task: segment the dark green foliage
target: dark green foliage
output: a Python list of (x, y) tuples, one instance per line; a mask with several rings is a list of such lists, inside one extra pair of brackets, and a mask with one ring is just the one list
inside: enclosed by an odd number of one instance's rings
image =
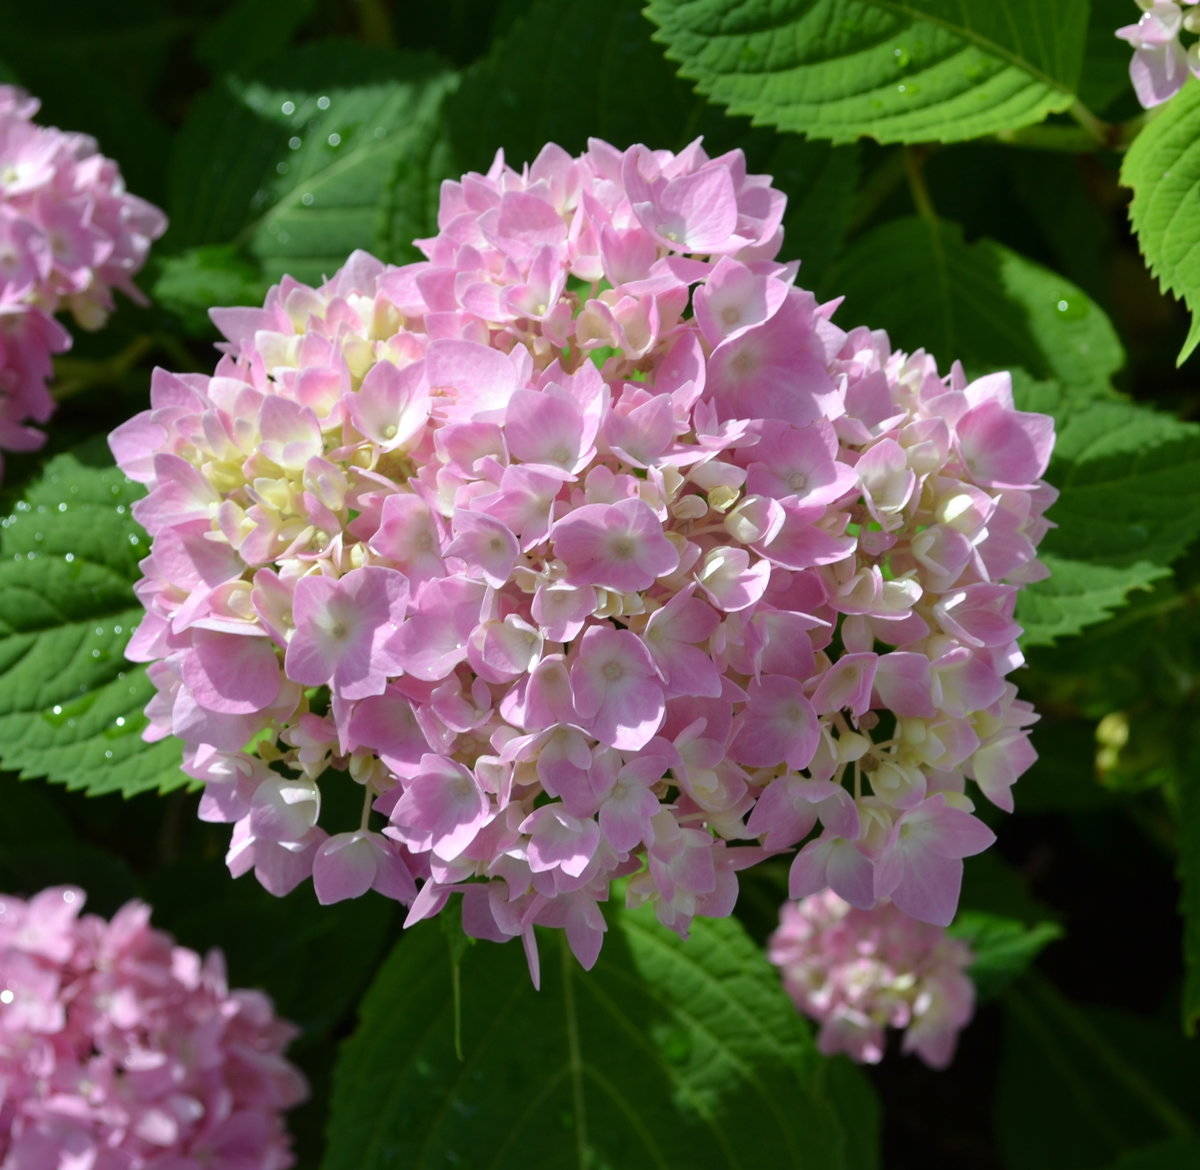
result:
[(324, 1170), (374, 1170), (400, 1164), (427, 1167), (569, 1164), (605, 1170), (633, 1167), (756, 1167), (764, 1164), (837, 1170), (871, 1166), (874, 1158), (860, 1131), (871, 1104), (846, 1068), (831, 1076), (763, 956), (734, 922), (698, 922), (686, 944), (660, 926), (649, 913), (613, 912), (603, 954), (592, 972), (583, 973), (558, 934), (542, 937), (543, 987), (531, 988), (520, 947), (481, 943), (467, 949), (462, 961), (462, 1055), (455, 1054), (450, 955), (441, 931), (427, 923), (400, 941), (363, 1004), (358, 1031), (343, 1049), (335, 1079), (333, 1115)]

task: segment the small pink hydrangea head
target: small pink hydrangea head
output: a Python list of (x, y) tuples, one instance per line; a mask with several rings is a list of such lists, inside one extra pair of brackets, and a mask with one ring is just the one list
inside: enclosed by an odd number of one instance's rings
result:
[(968, 1023), (974, 1011), (975, 987), (965, 971), (974, 958), (969, 948), (937, 927), (914, 920), (888, 902), (869, 910), (856, 909), (829, 890), (783, 905), (780, 925), (768, 942), (768, 957), (780, 970), (785, 988), (799, 1010), (819, 1023), (818, 1048), (827, 1055), (843, 1053), (859, 1063), (878, 1063), (886, 1052), (886, 1029), (903, 1030), (902, 1051), (916, 1053), (927, 1065), (940, 1070), (951, 1064), (960, 1030)]
[(1135, 49), (1130, 64), (1130, 75), (1138, 100), (1144, 108), (1152, 108), (1168, 100), (1181, 89), (1189, 74), (1200, 77), (1200, 42), (1194, 42), (1185, 49), (1181, 33), (1200, 33), (1200, 12), (1184, 11), (1195, 6), (1200, 0), (1135, 0), (1143, 13), (1136, 23), (1118, 29), (1115, 35), (1129, 43)]
[[(562, 928), (585, 966), (597, 958), (614, 880), (683, 935), (695, 916), (730, 913), (743, 867), (801, 845), (791, 877), (795, 897), (830, 887), (863, 909), (889, 898), (911, 915), (944, 925), (954, 913), (964, 860), (993, 839), (974, 811), (978, 798), (1011, 809), (1011, 785), (1031, 762), (1029, 708), (1004, 679), (1021, 661), (1013, 612), (1020, 585), (1044, 575), (1035, 554), (1055, 492), (1042, 481), (1054, 439), (1051, 419), (1015, 409), (1007, 374), (968, 380), (957, 363), (944, 374), (928, 354), (895, 352), (884, 333), (842, 328), (776, 257), (785, 198), (736, 151), (712, 158), (697, 141), (677, 154), (595, 141), (577, 158), (552, 145), (520, 171), (504, 163), (443, 185), (436, 236), (419, 242), (426, 260), (394, 268), (358, 252), (320, 288), (285, 278), (260, 307), (212, 311), (227, 340), (212, 377), (155, 372), (150, 408), (110, 436), (117, 462), (149, 491), (134, 511), (154, 540), (139, 591), (148, 611), (128, 650), (155, 682), (148, 735), (181, 737), (186, 771), (206, 784), (201, 816), (234, 824), (228, 864), (281, 894), (311, 876), (322, 903), (376, 891), (410, 904), (408, 922), (461, 906), (463, 928), (476, 937), (533, 941), (535, 925)], [(322, 792), (351, 783), (362, 793), (358, 826), (325, 816)]]
[(131, 901), (109, 921), (82, 913), (84, 892), (72, 887), (55, 887), (26, 900), (0, 895), (0, 1165), (7, 1167), (120, 1167), (124, 1170), (221, 1166), (252, 1170), (286, 1170), (295, 1163), (281, 1114), (307, 1096), (306, 1080), (282, 1055), (297, 1029), (276, 1017), (269, 999), (260, 992), (228, 988), (222, 954), (214, 950), (204, 958), (149, 926), (149, 907)]
[(51, 370), (51, 356), (70, 347), (70, 336), (52, 317), (67, 308), (83, 329), (99, 329), (113, 307), (112, 289), (118, 289), (141, 304), (145, 301), (131, 279), (141, 269), (151, 242), (163, 234), (167, 221), (158, 209), (126, 191), (117, 164), (97, 153), (97, 144), (90, 137), (34, 124), (38, 102), (16, 87), (0, 85), (0, 450), (29, 451), (44, 441), (41, 433), (27, 424), (46, 422), (54, 407), (46, 386)]

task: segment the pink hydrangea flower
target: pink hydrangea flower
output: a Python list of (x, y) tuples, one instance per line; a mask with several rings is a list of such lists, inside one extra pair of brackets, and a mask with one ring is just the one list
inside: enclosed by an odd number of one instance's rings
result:
[(1134, 53), (1130, 63), (1130, 77), (1139, 101), (1144, 108), (1152, 108), (1166, 101), (1181, 89), (1189, 73), (1200, 77), (1200, 41), (1193, 42), (1186, 50), (1181, 41), (1181, 32), (1200, 33), (1200, 12), (1184, 12), (1182, 8), (1195, 6), (1200, 0), (1135, 0), (1144, 13), (1136, 23), (1118, 29), (1114, 35), (1133, 46)]
[(861, 1063), (879, 1063), (886, 1050), (885, 1028), (903, 1029), (902, 1051), (916, 1053), (926, 1064), (941, 1070), (952, 1062), (959, 1031), (969, 1022), (974, 1010), (974, 986), (965, 972), (974, 957), (967, 945), (934, 926), (915, 921), (887, 902), (869, 910), (857, 909), (829, 890), (783, 905), (780, 925), (768, 942), (768, 957), (780, 968), (785, 988), (799, 1009), (819, 1023), (818, 1048), (827, 1055), (842, 1053)]
[(297, 1029), (275, 1017), (271, 1001), (260, 992), (228, 988), (222, 954), (214, 950), (204, 958), (149, 926), (149, 907), (129, 902), (110, 921), (82, 914), (83, 891), (57, 886), (26, 900), (0, 895), (0, 1164), (8, 1170), (97, 1167), (112, 1170), (200, 1170), (205, 1166), (260, 1170), (284, 1170), (295, 1163), (281, 1114), (307, 1096), (306, 1081), (282, 1055)]
[(0, 85), (0, 452), (36, 450), (45, 436), (27, 423), (46, 423), (55, 407), (46, 386), (51, 370), (51, 354), (64, 352), (71, 344), (70, 336), (52, 316), (65, 307), (83, 328), (98, 329), (113, 307), (112, 289), (118, 289), (141, 304), (145, 301), (131, 280), (144, 262), (150, 243), (163, 233), (167, 222), (160, 211), (127, 192), (115, 163), (97, 153), (97, 143), (85, 135), (39, 126), (32, 121), (40, 103), (15, 87)]
[[(968, 380), (956, 364), (943, 374), (929, 355), (894, 352), (884, 333), (841, 328), (777, 259), (784, 198), (736, 152), (712, 159), (697, 141), (678, 154), (595, 142), (577, 159), (550, 145), (521, 172), (503, 163), (443, 186), (437, 236), (421, 242), (427, 260), (391, 268), (360, 252), (319, 289), (286, 278), (259, 309), (213, 310), (228, 341), (212, 377), (155, 373), (151, 408), (111, 435), (117, 462), (149, 491), (135, 512), (154, 539), (139, 591), (148, 611), (129, 648), (158, 686), (147, 735), (183, 738), (186, 770), (206, 784), (202, 816), (234, 823), (230, 867), (284, 892), (312, 873), (322, 902), (375, 890), (411, 903), (410, 923), (461, 900), (464, 930), (483, 939), (532, 938), (534, 925), (563, 928), (581, 962), (595, 960), (614, 879), (682, 934), (696, 914), (729, 914), (742, 867), (802, 845), (793, 880), (804, 893), (830, 884), (864, 908), (888, 897), (939, 925), (953, 914), (963, 859), (992, 839), (973, 812), (979, 796), (1010, 809), (1012, 783), (1031, 761), (1030, 711), (1004, 677), (1021, 663), (1013, 614), (1019, 586), (1044, 574), (1034, 555), (1055, 492), (1041, 481), (1054, 438), (1050, 419), (1016, 410), (1007, 374)], [(326, 836), (319, 795), (330, 783), (361, 788), (362, 822)]]

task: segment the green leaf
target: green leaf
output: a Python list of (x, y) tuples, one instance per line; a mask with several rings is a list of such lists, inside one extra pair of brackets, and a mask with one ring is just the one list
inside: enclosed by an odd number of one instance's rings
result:
[(853, 146), (836, 147), (791, 136), (771, 136), (776, 148), (755, 164), (771, 175), (775, 186), (787, 193), (788, 203), (783, 222), (784, 242), (780, 254), (785, 260), (802, 260), (799, 284), (806, 286), (821, 283), (841, 252), (850, 223), (860, 172), (859, 149)]
[[(462, 960), (464, 1059), (455, 1058), (449, 957), (441, 930), (426, 924), (401, 940), (364, 1001), (359, 1027), (338, 1058), (325, 1170), (380, 1170), (384, 1167), (574, 1167), (604, 1170), (786, 1166), (822, 1170), (871, 1166), (875, 1157), (860, 1134), (847, 1139), (838, 1112), (869, 1128), (873, 1110), (858, 1120), (863, 1084), (830, 1074), (767, 961), (734, 920), (697, 920), (690, 940), (682, 942), (643, 911), (613, 913), (603, 952), (593, 971), (584, 974), (567, 951), (561, 935), (545, 936), (543, 990), (533, 990), (519, 946), (473, 945)], [(836, 1109), (829, 1098), (832, 1093), (853, 1093)]]
[(1193, 1138), (1178, 1138), (1127, 1154), (1109, 1166), (1105, 1170), (1180, 1170), (1185, 1167), (1200, 1165), (1200, 1140)]
[(493, 44), (485, 57), (465, 73), (461, 87), (446, 105), (446, 134), (463, 169), (485, 170), (498, 148), (503, 148), (509, 162), (518, 168), (550, 141), (573, 153), (584, 149), (589, 135), (606, 139), (620, 147), (641, 141), (656, 148), (679, 149), (698, 133), (704, 105), (677, 76), (650, 39), (651, 28), (641, 15), (637, 0), (616, 0), (599, 6), (587, 0), (535, 0)]
[(426, 238), (436, 233), (441, 181), (456, 178), (464, 171), (439, 122), (419, 129), (420, 142), (398, 159), (391, 179), (386, 186), (380, 205), (380, 246), (377, 255), (388, 262), (402, 264), (426, 259), (413, 243), (417, 239)]
[(841, 1163), (849, 1170), (881, 1170), (882, 1165), (880, 1101), (872, 1086), (872, 1082), (859, 1066), (844, 1056), (837, 1056), (826, 1060), (824, 1068), (829, 1098), (839, 1117), (846, 1140), (846, 1151)]
[(1118, 614), (1082, 634), (1030, 655), (1030, 672), (1024, 685), (1039, 707), (1054, 713), (1035, 726), (1033, 741), (1040, 758), (1022, 784), (1024, 810), (1097, 808), (1187, 775), (1195, 767), (1185, 759), (1191, 742), (1176, 731), (1192, 717), (1200, 662), (1200, 544), (1192, 544), (1172, 572), (1148, 590), (1132, 593)]
[[(1089, 184), (1089, 172), (1076, 155), (1040, 150), (1012, 150), (995, 153), (998, 166), (997, 181), (1011, 187), (1016, 202), (1038, 231), (1023, 249), (1043, 253), (1046, 263), (1094, 297), (1104, 299), (1109, 293), (1109, 266), (1123, 224), (1098, 202)], [(986, 202), (984, 217), (994, 210), (994, 188), (988, 186), (980, 195)], [(949, 165), (939, 173), (938, 193), (947, 179), (954, 184)], [(1106, 34), (1118, 46), (1127, 50), (1128, 46), (1113, 36), (1111, 26)], [(1014, 209), (1006, 211), (1005, 218), (1010, 224), (1019, 218)], [(1007, 230), (1007, 225), (992, 220), (996, 230)], [(959, 166), (952, 158), (938, 161)], [(1127, 68), (1123, 72), (1128, 87)]]
[(170, 238), (176, 248), (232, 241), (255, 258), (269, 280), (286, 273), (312, 283), (334, 273), (356, 247), (379, 253), (387, 245), (382, 208), (386, 189), (404, 160), (418, 158), (426, 146), (426, 127), (436, 119), (442, 101), (456, 78), (433, 56), (331, 41), (307, 45), (249, 76), (228, 76), (197, 102), (179, 137), (171, 200), (173, 226)]
[(1003, 4), (945, 0), (747, 0), (733, 6), (722, 0), (650, 0), (647, 10), (670, 56), (707, 97), (759, 123), (843, 143), (867, 135), (881, 142), (958, 141), (1032, 124), (1072, 104), (1083, 58), (1088, 10), (1087, 0), (1008, 0)]
[(444, 0), (436, 5), (408, 5), (396, 9), (395, 16), (402, 20), (404, 42), (407, 46), (426, 48), (436, 52), (461, 66), (475, 61), (497, 38), (499, 34), (529, 7), (529, 0)]
[(1179, 94), (1156, 111), (1127, 152), (1121, 170), (1121, 182), (1134, 190), (1130, 214), (1143, 256), (1163, 290), (1184, 300), (1193, 317), (1193, 326), (1177, 360), (1185, 361), (1200, 340), (1200, 327), (1195, 323), (1200, 305), (1200, 256), (1193, 245), (1200, 231), (1200, 85), (1190, 80)]
[[(982, 1000), (992, 998), (1029, 967), (1043, 948), (1064, 933), (1053, 919), (1053, 912), (1030, 894), (1026, 877), (990, 851), (976, 859), (966, 868), (959, 912), (948, 933), (970, 944), (975, 956), (970, 972)], [(1023, 810), (1025, 778), (1016, 797)]]
[(214, 336), (216, 332), (207, 312), (212, 306), (260, 304), (267, 290), (267, 283), (259, 269), (230, 245), (213, 244), (194, 247), (180, 254), (166, 256), (157, 263), (151, 297), (159, 306), (176, 315), (189, 335), (205, 338)]
[[(200, 950), (220, 945), (238, 985), (268, 987), (279, 1013), (299, 1025), (304, 1031), (303, 1044), (313, 1043), (330, 1033), (366, 987), (398, 924), (395, 903), (374, 894), (325, 907), (317, 907), (307, 884), (282, 898), (269, 893), (251, 876), (234, 884), (221, 860), (187, 862), (164, 869), (152, 878), (149, 891), (156, 912), (187, 945)], [(196, 898), (199, 889), (221, 890), (221, 898)]]
[(1055, 923), (1043, 922), (1031, 927), (1016, 919), (975, 911), (965, 911), (958, 915), (949, 933), (967, 943), (974, 951), (974, 959), (969, 970), (981, 999), (992, 998), (1029, 967), (1046, 945), (1062, 936), (1063, 930)]
[(1129, 1150), (1157, 1141), (1192, 1136), (1187, 1112), (1194, 1107), (1200, 1053), (1185, 1040), (1143, 1016), (1081, 1008), (1040, 979), (1031, 976), (1012, 986), (1005, 997), (1009, 1011), (996, 1095), (996, 1114), (1000, 1153), (1008, 1170), (1096, 1170)]
[(143, 611), (132, 592), (138, 560), (148, 552), (144, 534), (128, 512), (142, 490), (125, 479), (97, 444), (54, 458), (0, 526), (0, 766), (30, 777), (39, 776), (93, 794), (166, 790), (190, 783), (179, 767), (181, 747), (173, 739), (147, 745), (138, 734), (146, 724), (142, 709), (155, 692), (143, 669), (124, 661), (124, 648)]
[(196, 39), (195, 52), (198, 59), (215, 71), (234, 73), (252, 68), (273, 57), (288, 46), (299, 27), (311, 16), (317, 0), (236, 0)]
[(956, 223), (909, 217), (889, 222), (855, 241), (820, 287), (823, 295), (847, 297), (836, 320), (887, 329), (895, 345), (910, 351), (924, 347), (937, 357), (943, 369), (959, 358), (972, 375), (1019, 367), (1035, 378), (1056, 380), (1066, 385), (1105, 386), (1124, 361), (1120, 341), (1103, 311), (1080, 289), (1065, 278), (989, 239), (967, 243)]
[(1026, 630), (1025, 645), (1044, 645), (1108, 617), (1123, 604), (1130, 590), (1145, 588), (1170, 574), (1170, 565), (1200, 532), (1200, 426), (1127, 402), (1090, 400), (1077, 396), (1057, 396), (1042, 386), (1035, 395), (1018, 398), (1025, 409), (1047, 410), (1056, 417), (1058, 436), (1047, 479), (1062, 492), (1049, 514), (1057, 525), (1044, 539), (1040, 554), (1051, 576), (1022, 590), (1017, 617)]

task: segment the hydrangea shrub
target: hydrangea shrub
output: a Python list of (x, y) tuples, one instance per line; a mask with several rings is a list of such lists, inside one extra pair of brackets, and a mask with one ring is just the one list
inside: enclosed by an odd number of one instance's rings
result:
[[(1196, 1062), (1168, 1017), (1200, 1021), (1200, 791), (1190, 737), (1200, 666), (1200, 384), (1191, 363), (1200, 293), (1200, 79), (1192, 79), (1200, 3), (831, 0), (731, 5), (722, 0), (538, 0), (436, 9), (214, 1), (196, 23), (166, 5), (33, 7), (0, 1), (1, 146), (21, 162), (0, 169), (0, 448), (52, 446), (11, 459), (0, 498), (0, 890), (83, 889), (107, 912), (141, 891), (160, 931), (223, 948), (236, 984), (262, 987), (302, 1034), (285, 1054), (275, 1024), (249, 1025), (208, 959), (169, 960), (206, 1019), (121, 1014), (169, 949), (128, 915), (70, 936), (105, 936), (85, 977), (21, 949), (0, 1005), (71, 1021), (81, 993), (104, 1031), (40, 1076), (64, 1035), (23, 1030), (0, 1078), (1, 1170), (246, 1170), (290, 1160), (281, 1102), (301, 1093), (287, 1055), (314, 1088), (287, 1118), (298, 1167), (744, 1166), (747, 1134), (762, 1165), (862, 1170), (877, 1163), (1061, 1170), (1050, 1163), (1200, 1165), (1186, 1094)], [(274, 1094), (224, 1103), (214, 1086), (242, 1044), (278, 1073)], [(1111, 964), (1112, 906), (1138, 905), (1136, 963)], [(153, 304), (86, 338), (124, 282), (135, 278)], [(137, 276), (159, 214), (100, 182), (113, 165), (173, 223)], [(939, 1086), (959, 1107), (924, 1106), (974, 999), (988, 1005)], [(873, 1061), (887, 1049), (918, 1053), (878, 1073), (820, 1049)], [(92, 441), (112, 432), (126, 477)], [(139, 1063), (161, 1054), (170, 1093)]]
[(858, 1062), (879, 1063), (886, 1051), (886, 1028), (903, 1029), (902, 1051), (914, 1053), (934, 1069), (946, 1068), (953, 1059), (959, 1033), (973, 1015), (975, 991), (966, 971), (972, 960), (971, 948), (936, 926), (914, 920), (886, 902), (870, 910), (854, 908), (829, 889), (783, 905), (780, 924), (768, 943), (768, 956), (780, 969), (784, 986), (798, 1008), (819, 1023), (817, 1046), (826, 1054), (844, 1053)]
[[(842, 327), (777, 257), (785, 198), (736, 151), (711, 159), (697, 141), (679, 154), (594, 141), (578, 159), (551, 145), (519, 173), (503, 163), (443, 186), (437, 236), (420, 242), (428, 260), (391, 268), (360, 252), (319, 289), (285, 278), (260, 308), (214, 309), (224, 352), (212, 376), (155, 373), (151, 409), (116, 430), (110, 444), (123, 470), (150, 490), (134, 511), (155, 542), (138, 589), (148, 613), (128, 648), (157, 686), (148, 735), (183, 738), (186, 771), (206, 783), (201, 816), (234, 824), (228, 864), (282, 894), (310, 875), (324, 903), (376, 890), (410, 904), (409, 922), (437, 913), (458, 892), (469, 935), (531, 940), (534, 924), (563, 927), (585, 966), (597, 957), (612, 881), (627, 876), (630, 902), (653, 901), (661, 922), (683, 933), (695, 914), (729, 914), (740, 869), (804, 842), (790, 872), (793, 897), (830, 886), (862, 909), (889, 897), (906, 912), (942, 925), (955, 913), (963, 859), (992, 842), (967, 789), (1009, 810), (1012, 784), (1034, 758), (1026, 730), (1034, 715), (1005, 677), (1021, 661), (1013, 612), (1019, 586), (1043, 574), (1034, 554), (1054, 492), (1042, 480), (1054, 437), (1050, 418), (1015, 410), (1007, 374), (968, 380), (956, 364), (941, 372), (930, 354), (894, 352), (885, 333)], [(322, 826), (322, 788), (333, 783), (362, 789), (360, 825)]]
[(29, 423), (46, 423), (55, 407), (48, 388), (52, 355), (70, 348), (71, 336), (53, 316), (61, 309), (69, 310), (77, 324), (88, 330), (99, 329), (113, 308), (113, 290), (119, 290), (138, 303), (146, 303), (131, 279), (143, 265), (151, 242), (164, 232), (167, 220), (157, 208), (127, 192), (117, 164), (99, 153), (94, 138), (39, 125), (33, 121), (40, 102), (14, 86), (0, 85), (0, 450), (25, 451), (39, 448), (45, 436)]
[(283, 1170), (295, 1164), (281, 1114), (308, 1095), (305, 1080), (282, 1054), (297, 1030), (275, 1016), (270, 999), (261, 992), (228, 988), (223, 955), (216, 949), (203, 958), (149, 925), (150, 909), (141, 902), (129, 902), (110, 920), (81, 913), (85, 895), (76, 887), (52, 887), (27, 900), (0, 895), (0, 1165), (6, 1170), (48, 1170), (90, 1166), (98, 1170), (200, 1170), (203, 1166), (242, 1170)]

